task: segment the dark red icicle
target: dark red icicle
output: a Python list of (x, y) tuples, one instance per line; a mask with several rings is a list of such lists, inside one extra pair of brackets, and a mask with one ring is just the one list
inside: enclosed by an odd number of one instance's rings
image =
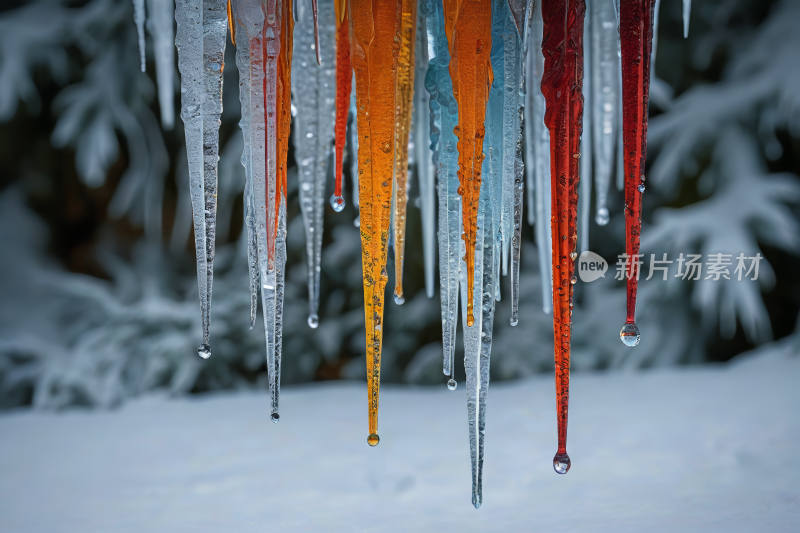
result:
[(351, 100), (351, 89), (353, 73), (350, 58), (350, 50), (351, 52), (348, 4), (346, 0), (335, 0), (334, 5), (336, 13), (336, 94), (335, 143), (335, 188), (332, 203), (335, 210), (340, 211), (344, 208), (344, 200), (342, 190), (343, 157), (345, 145), (347, 121)]
[(655, 0), (621, 0), (620, 10), (621, 62), (622, 67), (623, 137), (625, 183), (625, 204), (627, 272), (626, 322), (620, 333), (621, 341), (628, 346), (638, 345), (640, 336), (638, 328), (634, 323), (639, 271), (639, 251), (641, 224), (641, 204), (645, 178), (644, 173), (646, 156), (649, 89), (650, 79), (650, 61), (653, 33), (653, 20)]
[(579, 173), (580, 139), (582, 128), (583, 104), (582, 88), (583, 78), (583, 25), (585, 10), (585, 0), (542, 0), (542, 11), (544, 29), (542, 47), (545, 60), (541, 89), (546, 101), (545, 123), (550, 132), (552, 217), (553, 313), (555, 374), (557, 403), (558, 449), (553, 461), (555, 471), (563, 475), (569, 470), (571, 462), (566, 450), (569, 391), (571, 321), (571, 305), (574, 282), (574, 259), (576, 255), (577, 233), (576, 229)]

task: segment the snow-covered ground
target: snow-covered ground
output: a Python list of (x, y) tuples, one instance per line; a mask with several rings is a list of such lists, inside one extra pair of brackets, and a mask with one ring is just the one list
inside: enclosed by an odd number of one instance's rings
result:
[(367, 447), (366, 390), (361, 383), (330, 383), (284, 389), (280, 424), (269, 423), (269, 398), (264, 394), (221, 394), (178, 400), (151, 398), (132, 402), (113, 412), (13, 413), (0, 416), (0, 530), (4, 532), (87, 533), (355, 531), (484, 531), (735, 532), (800, 531), (800, 359), (775, 352), (731, 366), (631, 374), (578, 375), (572, 380), (569, 439), (572, 469), (565, 477), (555, 474), (550, 463), (556, 447), (553, 382), (543, 377), (510, 384), (493, 384), (489, 395), (483, 508), (471, 507), (469, 452), (464, 384), (453, 394), (445, 389), (385, 387), (381, 396), (380, 445), (374, 449)]

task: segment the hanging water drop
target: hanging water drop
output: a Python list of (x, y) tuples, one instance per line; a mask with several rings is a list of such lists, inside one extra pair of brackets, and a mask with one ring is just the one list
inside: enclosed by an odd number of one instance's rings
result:
[(570, 283), (573, 285), (577, 283), (577, 278), (576, 276), (572, 276), (570, 279)]
[(319, 318), (317, 314), (312, 314), (308, 316), (307, 322), (309, 327), (313, 329), (316, 329), (319, 325)]
[(566, 452), (562, 453), (558, 453), (554, 456), (553, 463), (554, 470), (559, 474), (566, 474), (569, 470), (571, 466), (571, 461), (569, 457)]
[(393, 296), (394, 296), (394, 300), (397, 305), (403, 305), (405, 302), (404, 296), (395, 292)]
[(211, 355), (212, 350), (211, 349), (210, 345), (206, 344), (203, 344), (198, 347), (198, 355), (204, 359), (208, 359)]
[(641, 183), (638, 187), (638, 191), (641, 193), (643, 193), (645, 190), (645, 186), (642, 184)]
[(638, 327), (633, 323), (626, 323), (623, 327), (620, 332), (620, 338), (623, 344), (627, 346), (633, 347), (639, 344), (640, 338), (640, 333)]
[(345, 201), (343, 196), (338, 196), (334, 194), (330, 199), (330, 204), (334, 211), (338, 213), (344, 210), (345, 206)]
[(367, 439), (368, 444), (372, 447), (374, 447), (378, 445), (380, 441), (380, 439), (378, 435), (374, 433), (370, 434)]
[(273, 423), (278, 423), (280, 419), (280, 417), (278, 413), (272, 413), (270, 418)]
[(457, 381), (451, 378), (447, 383), (447, 386), (450, 391), (452, 391), (456, 390), (457, 386)]
[(578, 255), (576, 251), (572, 251), (570, 254), (570, 259), (574, 261), (577, 257)]

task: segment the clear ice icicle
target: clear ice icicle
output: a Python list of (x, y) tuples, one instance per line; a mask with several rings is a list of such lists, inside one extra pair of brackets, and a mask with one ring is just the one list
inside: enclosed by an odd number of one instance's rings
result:
[(521, 45), (518, 30), (508, 5), (508, 0), (499, 0), (504, 6), (503, 13), (502, 46), (504, 61), (502, 74), (495, 71), (495, 79), (499, 78), (503, 93), (502, 136), (502, 188), (500, 222), (500, 230), (502, 245), (502, 274), (507, 276), (508, 270), (510, 248), (513, 232), (516, 149), (519, 136), (519, 118), (520, 94), (519, 61)]
[[(592, 94), (590, 104), (585, 103), (585, 108), (591, 112), (594, 169), (593, 173), (596, 205), (595, 220), (597, 224), (603, 226), (609, 222), (608, 193), (614, 168), (615, 154), (621, 109), (620, 104), (620, 85), (621, 81), (617, 26), (613, 3), (607, 2), (593, 2), (590, 12), (592, 30), (591, 35), (592, 55), (591, 70), (586, 70), (592, 81), (587, 81), (588, 76), (584, 78), (585, 83), (590, 83), (594, 90)], [(585, 124), (584, 132), (588, 129)]]
[(532, 164), (529, 170), (533, 178), (535, 222), (535, 232), (538, 251), (543, 303), (543, 311), (549, 314), (552, 310), (553, 299), (552, 294), (552, 263), (551, 259), (552, 239), (550, 228), (551, 214), (550, 144), (550, 134), (544, 123), (545, 100), (540, 89), (544, 65), (544, 57), (542, 51), (543, 27), (541, 8), (541, 2), (535, 2), (529, 49), (527, 75), (530, 89), (527, 93), (527, 103), (526, 110), (528, 117), (525, 122), (526, 140), (530, 149)]
[(420, 10), (427, 15), (426, 24), (428, 35), (429, 62), (425, 80), (425, 86), (430, 95), (430, 145), (437, 177), (438, 207), (439, 272), (443, 349), (443, 373), (453, 378), (457, 321), (460, 261), (462, 244), (461, 199), (459, 191), (457, 139), (454, 130), (458, 123), (458, 106), (453, 93), (449, 67), (450, 59), (443, 15), (442, 0), (421, 0)]
[[(294, 145), (296, 159), (298, 163), (299, 197), (306, 238), (307, 282), (309, 297), (309, 327), (316, 328), (319, 320), (318, 316), (325, 193), (325, 188), (329, 167), (329, 159), (335, 134), (335, 123), (336, 73), (334, 65), (335, 41), (334, 29), (335, 21), (333, 2), (325, 1), (319, 6), (318, 19), (318, 37), (322, 47), (323, 65), (319, 66), (317, 62), (315, 26), (307, 16), (295, 26), (292, 83), (296, 106)], [(347, 81), (351, 78), (348, 72)]]
[[(352, 188), (352, 196), (353, 204), (358, 210), (359, 206), (359, 182), (358, 159), (358, 130), (356, 100), (356, 93), (352, 90), (350, 98), (350, 106), (349, 110), (350, 124), (348, 130), (348, 140), (350, 155), (350, 161)], [(355, 74), (352, 74), (351, 86), (355, 86)], [(359, 227), (359, 218), (357, 215), (355, 226)]]
[(546, 100), (545, 122), (551, 133), (551, 185), (553, 214), (551, 228), (553, 243), (552, 257), (553, 271), (553, 320), (558, 439), (558, 448), (553, 460), (554, 471), (564, 475), (570, 468), (570, 460), (566, 450), (569, 394), (571, 319), (570, 303), (574, 285), (574, 262), (571, 257), (576, 248), (579, 168), (579, 157), (583, 96), (582, 98), (583, 22), (585, 5), (583, 0), (567, 3), (556, 0), (544, 0), (542, 7), (544, 29), (542, 46), (545, 62), (541, 88)]
[(409, 159), (409, 138), (411, 125), (415, 65), (415, 55), (417, 12), (417, 0), (400, 0), (401, 21), (400, 44), (398, 59), (396, 88), (395, 141), (395, 159), (393, 201), (393, 217), (392, 221), (394, 242), (395, 281), (394, 298), (396, 303), (404, 304), (403, 279), (404, 253), (405, 249)]
[(691, 0), (682, 0), (682, 8), (683, 30), (684, 38), (688, 38), (691, 8)]
[(395, 88), (401, 36), (400, 9), (394, 0), (350, 0), (351, 26), (351, 59), (356, 79), (355, 90), (357, 102), (359, 146), (358, 145), (360, 224), (364, 289), (369, 434), (367, 440), (370, 446), (378, 445), (378, 417), (384, 300), (385, 287), (388, 281), (387, 260), (395, 151), (394, 137), (395, 127)]
[(414, 80), (414, 109), (415, 117), (413, 122), (416, 175), (418, 179), (421, 209), (422, 235), (425, 289), (428, 298), (433, 298), (435, 285), (434, 278), (436, 245), (435, 197), (434, 172), (430, 142), (430, 95), (424, 87), (426, 73), (428, 69), (428, 49), (427, 14), (424, 10), (427, 2), (421, 0), (418, 9), (416, 40), (416, 74)]
[(591, 82), (591, 74), (593, 62), (592, 35), (595, 30), (592, 25), (591, 13), (594, 8), (592, 1), (586, 1), (585, 15), (583, 32), (583, 67), (584, 71), (583, 86), (583, 108), (590, 111), (584, 113), (580, 143), (579, 164), (580, 173), (579, 190), (579, 212), (578, 217), (579, 225), (578, 254), (589, 250), (589, 233), (591, 213), (591, 196), (593, 177), (593, 145), (592, 138), (593, 132), (591, 111), (595, 90)]
[(141, 72), (145, 72), (146, 68), (145, 43), (145, 23), (146, 19), (145, 8), (145, 0), (133, 0), (134, 14), (134, 20), (137, 30), (138, 43), (139, 51)]
[(506, 61), (506, 44), (512, 46), (516, 43), (507, 44), (507, 33), (513, 32), (511, 19), (506, 0), (492, 0), (492, 43), (490, 57), (493, 78), (486, 107), (486, 140), (484, 154), (486, 158), (483, 167), (485, 177), (492, 185), (491, 196), (493, 204), (491, 209), (492, 225), (495, 229), (493, 257), (496, 263), (493, 267), (497, 275), (492, 277), (496, 285), (494, 289), (496, 301), (500, 299), (499, 274), (501, 267), (508, 267), (502, 259), (505, 239), (503, 232), (504, 228), (503, 217), (508, 221), (504, 196), (505, 180), (508, 176), (504, 174), (505, 167), (506, 143), (511, 137), (511, 132), (506, 129), (507, 114), (505, 104), (512, 97), (505, 95), (506, 83), (505, 71)]
[[(241, 108), (241, 118), (239, 124), (243, 134), (243, 151), (241, 162), (245, 169), (245, 186), (243, 195), (244, 207), (244, 227), (247, 233), (249, 281), (250, 291), (250, 329), (254, 327), (257, 314), (260, 281), (256, 221), (256, 206), (254, 190), (254, 169), (252, 165), (253, 160), (259, 160), (259, 155), (251, 153), (251, 127), (258, 127), (252, 122), (254, 118), (256, 123), (261, 125), (261, 145), (263, 149), (263, 112), (253, 115), (254, 108), (251, 104), (251, 91), (263, 100), (263, 90), (255, 91), (250, 82), (251, 71), (250, 60), (250, 48), (247, 43), (247, 34), (244, 27), (239, 19), (230, 18), (234, 33), (243, 36), (243, 42), (236, 48), (236, 61), (239, 74), (239, 93)], [(264, 173), (265, 167), (261, 158), (261, 163), (255, 165), (256, 172)], [(258, 79), (264, 79), (262, 74)]]
[[(491, 176), (487, 172), (487, 177), (482, 180), (477, 226), (475, 258), (473, 308), (478, 310), (475, 322), (470, 326), (464, 326), (464, 339), (466, 382), (471, 461), (472, 469), (472, 503), (477, 510), (482, 504), (482, 482), (487, 394), (488, 390), (493, 321), (495, 307), (494, 278), (496, 274), (496, 262), (494, 255), (496, 250), (495, 239), (496, 230), (493, 226), (492, 205), (493, 205)], [(462, 288), (462, 298), (467, 297), (468, 292)]]
[(213, 264), (215, 249), (216, 207), (220, 116), (222, 112), (222, 77), (227, 31), (227, 8), (225, 0), (177, 0), (175, 18), (177, 22), (176, 46), (178, 50), (181, 79), (181, 117), (184, 123), (193, 213), (198, 282), (201, 310), (203, 342), (197, 352), (206, 359), (210, 354), (209, 337), (209, 318), (213, 277)]
[(174, 65), (174, 38), (173, 34), (174, 0), (148, 0), (148, 10), (150, 14), (150, 30), (153, 36), (154, 46), (158, 97), (162, 126), (169, 131), (174, 125), (174, 91), (173, 87)]
[(509, 0), (509, 8), (515, 24), (520, 51), (516, 58), (517, 62), (516, 113), (516, 130), (514, 162), (513, 207), (511, 246), (511, 312), (510, 325), (515, 326), (518, 322), (520, 261), (521, 257), (521, 234), (525, 169), (522, 155), (524, 130), (524, 111), (526, 92), (526, 72), (528, 45), (533, 7), (533, 0)]

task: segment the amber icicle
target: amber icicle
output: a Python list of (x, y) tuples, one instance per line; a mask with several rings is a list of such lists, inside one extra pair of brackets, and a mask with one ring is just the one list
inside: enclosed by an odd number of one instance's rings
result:
[(627, 283), (626, 322), (620, 332), (620, 339), (626, 346), (635, 346), (639, 343), (640, 335), (638, 328), (634, 322), (639, 273), (639, 252), (641, 225), (641, 206), (645, 179), (644, 172), (646, 159), (650, 65), (653, 32), (655, 0), (622, 0), (620, 4), (620, 23), (622, 82), (622, 127), (624, 158), (624, 177), (626, 234), (625, 241), (628, 264), (626, 271)]
[(343, 160), (347, 129), (347, 120), (351, 102), (352, 68), (350, 58), (350, 26), (347, 0), (334, 0), (336, 23), (336, 100), (335, 137), (335, 177), (334, 194), (330, 204), (336, 212), (341, 212), (345, 205), (342, 188)]
[(386, 269), (393, 181), (394, 151), (395, 96), (397, 61), (400, 45), (400, 3), (396, 0), (349, 0), (351, 27), (351, 61), (355, 73), (358, 137), (360, 228), (362, 248), (366, 334), (369, 428), (368, 444), (375, 447), (379, 442), (377, 419), (378, 414), (384, 297), (388, 276)]
[(460, 184), (458, 192), (462, 197), (463, 238), (466, 244), (467, 286), (467, 325), (471, 327), (474, 323), (473, 302), (476, 236), (483, 155), (484, 122), (492, 75), (490, 60), (491, 40), (491, 0), (444, 0), (443, 5), (445, 25), (451, 59), (449, 67), (453, 85), (453, 92), (458, 104), (459, 123), (454, 132), (458, 138), (459, 166), (458, 174)]
[(400, 0), (401, 10), (401, 39), (397, 70), (395, 132), (395, 180), (393, 200), (393, 216), (395, 279), (394, 301), (398, 304), (404, 304), (403, 284), (403, 272), (406, 225), (409, 146), (409, 135), (411, 124), (414, 78), (417, 11), (417, 0)]
[(558, 449), (553, 461), (554, 471), (564, 475), (572, 464), (566, 450), (569, 392), (570, 354), (572, 299), (574, 283), (574, 260), (576, 256), (577, 233), (576, 228), (579, 172), (580, 142), (583, 108), (582, 86), (583, 78), (583, 22), (585, 10), (584, 0), (543, 0), (542, 11), (544, 30), (542, 48), (545, 60), (541, 89), (546, 101), (545, 124), (550, 132), (552, 238), (554, 351), (557, 404)]

